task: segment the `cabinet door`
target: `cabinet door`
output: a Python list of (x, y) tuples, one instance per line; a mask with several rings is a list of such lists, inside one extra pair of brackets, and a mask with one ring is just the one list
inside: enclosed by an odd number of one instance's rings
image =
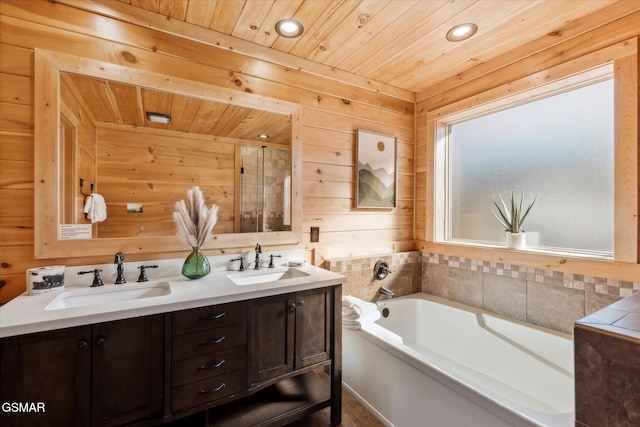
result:
[(1, 366), (0, 399), (3, 404), (20, 402), (29, 404), (25, 412), (0, 411), (0, 426), (70, 426), (85, 427), (89, 425), (90, 417), (90, 371), (91, 355), (89, 327), (79, 327), (4, 339), (0, 343)]
[(257, 299), (250, 302), (249, 315), (249, 381), (250, 385), (274, 378), (293, 370), (294, 354), (295, 298), (293, 294), (286, 294)]
[(164, 328), (163, 315), (156, 315), (104, 323), (93, 326), (93, 337), (92, 400), (93, 404), (92, 417), (93, 426), (115, 426), (162, 415), (163, 401), (163, 375), (164, 355), (163, 350)]
[(300, 369), (330, 359), (331, 355), (332, 288), (316, 289), (296, 293), (295, 362), (295, 369)]

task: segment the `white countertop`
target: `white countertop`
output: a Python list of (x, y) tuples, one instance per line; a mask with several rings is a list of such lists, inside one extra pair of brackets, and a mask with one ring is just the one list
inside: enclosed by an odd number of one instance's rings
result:
[[(310, 274), (306, 276), (280, 280), (273, 282), (244, 285), (236, 285), (227, 275), (239, 273), (236, 271), (213, 271), (202, 279), (190, 280), (181, 276), (154, 278), (142, 284), (134, 282), (118, 285), (105, 283), (102, 287), (91, 288), (86, 284), (82, 286), (66, 286), (64, 290), (35, 295), (24, 294), (14, 299), (0, 308), (0, 338), (18, 335), (97, 323), (187, 309), (256, 298), (342, 284), (347, 279), (343, 276), (321, 268), (305, 264), (295, 268)], [(168, 282), (171, 292), (167, 295), (59, 309), (45, 309), (49, 304), (60, 296), (71, 293), (81, 293), (104, 292), (152, 285), (158, 282)], [(258, 272), (267, 273), (285, 268), (280, 267), (276, 269), (263, 268)], [(253, 269), (238, 274), (248, 275), (255, 274)]]

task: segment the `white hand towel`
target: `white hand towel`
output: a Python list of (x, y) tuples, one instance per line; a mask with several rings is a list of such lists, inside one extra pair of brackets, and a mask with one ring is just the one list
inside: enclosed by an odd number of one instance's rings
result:
[(353, 316), (358, 317), (362, 316), (367, 313), (374, 312), (379, 313), (376, 304), (364, 301), (358, 298), (348, 295), (342, 297), (342, 316)]
[(361, 329), (362, 325), (374, 322), (380, 318), (380, 314), (375, 303), (370, 303), (349, 295), (347, 295), (342, 297), (342, 326), (349, 329)]
[(107, 209), (105, 201), (102, 195), (96, 193), (92, 193), (85, 198), (84, 212), (89, 220), (93, 223), (100, 222), (104, 221), (107, 217)]

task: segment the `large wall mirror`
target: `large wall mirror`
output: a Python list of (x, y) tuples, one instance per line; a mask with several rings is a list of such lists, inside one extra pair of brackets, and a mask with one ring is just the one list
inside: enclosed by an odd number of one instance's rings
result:
[[(216, 204), (219, 210), (213, 241), (206, 248), (222, 251), (254, 246), (258, 242), (264, 245), (292, 245), (300, 242), (300, 201), (298, 105), (140, 69), (47, 51), (36, 50), (35, 253), (36, 258), (112, 254), (118, 251), (140, 253), (184, 250), (186, 245), (176, 237), (172, 215), (175, 201), (185, 198), (185, 191), (195, 185), (200, 187), (209, 205)], [(92, 192), (102, 195), (106, 206), (106, 218), (92, 221), (84, 210), (88, 195)]]

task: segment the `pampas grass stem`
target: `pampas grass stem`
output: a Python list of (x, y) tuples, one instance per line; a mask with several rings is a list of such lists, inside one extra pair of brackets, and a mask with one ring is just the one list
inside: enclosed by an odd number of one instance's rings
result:
[(173, 214), (174, 221), (176, 225), (177, 233), (184, 241), (192, 247), (203, 247), (212, 237), (212, 231), (217, 221), (218, 206), (214, 204), (210, 208), (205, 205), (204, 196), (197, 185), (188, 190), (186, 200), (180, 200), (175, 203), (175, 210)]

